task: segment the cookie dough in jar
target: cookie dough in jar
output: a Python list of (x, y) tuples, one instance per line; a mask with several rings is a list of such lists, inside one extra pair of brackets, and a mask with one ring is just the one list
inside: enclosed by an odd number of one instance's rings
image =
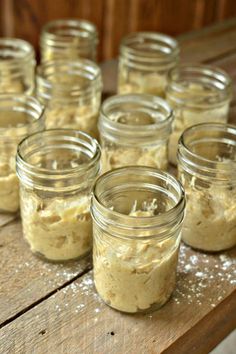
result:
[(37, 70), (37, 85), (36, 89), (38, 98), (45, 106), (45, 123), (47, 129), (58, 128), (64, 128), (80, 130), (85, 132), (93, 137), (97, 137), (97, 127), (98, 113), (100, 108), (102, 87), (101, 74), (100, 68), (96, 64), (91, 61), (82, 59), (75, 61), (58, 60), (56, 61), (46, 62), (40, 65)]
[(70, 60), (76, 60), (82, 58), (89, 59), (94, 61), (96, 60), (96, 56), (98, 40), (98, 35), (96, 27), (93, 23), (85, 20), (69, 19), (60, 19), (58, 20), (50, 21), (43, 27), (40, 38), (40, 46), (41, 60), (42, 62), (61, 59)]
[(43, 114), (43, 108), (39, 102), (33, 97), (25, 95), (1, 95), (0, 98), (0, 212), (9, 212), (14, 213), (18, 211), (19, 207), (19, 186), (17, 177), (15, 171), (15, 157), (18, 143), (29, 134), (30, 134), (39, 130), (43, 130), (44, 126), (42, 114)]
[(179, 48), (178, 43), (175, 39), (163, 34), (154, 32), (137, 32), (128, 35), (121, 41), (120, 50), (118, 74), (118, 93), (122, 94), (131, 93), (144, 93), (156, 95), (164, 98), (166, 88), (168, 71), (173, 68), (178, 64), (179, 56)]
[(169, 144), (169, 159), (172, 164), (176, 165), (176, 158), (178, 141), (184, 130), (193, 125), (201, 123), (215, 122), (218, 123), (227, 123), (229, 107), (232, 96), (232, 85), (231, 80), (227, 73), (220, 69), (210, 66), (198, 65), (190, 66), (184, 64), (170, 71), (168, 78), (168, 82), (166, 94), (166, 99), (174, 111), (175, 115), (175, 119), (173, 127), (173, 131), (170, 137)]
[(97, 291), (106, 304), (117, 310), (129, 313), (145, 312), (156, 310), (168, 301), (175, 287), (179, 245), (184, 214), (185, 202), (183, 189), (179, 182), (171, 175), (148, 167), (133, 166), (113, 170), (99, 177), (94, 186), (93, 193), (91, 211), (93, 219), (93, 248), (94, 280)]
[(36, 62), (35, 59), (35, 53), (33, 48), (30, 43), (20, 39), (14, 38), (0, 38), (0, 94), (25, 94), (30, 95), (34, 93), (35, 71)]
[(21, 142), (18, 148), (17, 159), (17, 173), (20, 183), (21, 212), (24, 237), (28, 243), (33, 253), (47, 260), (59, 262), (83, 257), (90, 252), (92, 245), (92, 223), (89, 210), (91, 189), (95, 179), (100, 169), (100, 149), (97, 141), (86, 134), (79, 131), (72, 130), (54, 129), (31, 135)]
[(126, 94), (113, 96), (105, 100), (102, 105), (99, 121), (99, 129), (102, 152), (102, 170), (103, 172), (120, 167), (132, 165), (139, 165), (155, 167), (166, 171), (168, 164), (168, 151), (167, 153), (168, 141), (172, 127), (173, 115), (172, 111), (168, 104), (162, 99), (152, 95), (138, 94)]
[(196, 249), (213, 252), (228, 249), (236, 245), (236, 136), (236, 127), (222, 124), (200, 124), (187, 129), (183, 134), (180, 139), (178, 150), (178, 168), (179, 178), (184, 187), (186, 195), (186, 215), (183, 226), (182, 238), (184, 242)]

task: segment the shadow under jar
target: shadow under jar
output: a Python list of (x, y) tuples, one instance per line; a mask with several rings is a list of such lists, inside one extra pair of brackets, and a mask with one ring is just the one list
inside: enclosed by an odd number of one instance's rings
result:
[(151, 95), (137, 94), (129, 94), (125, 95), (117, 95), (109, 98), (104, 101), (101, 108), (99, 122), (99, 130), (102, 149), (102, 170), (103, 172), (120, 167), (132, 165), (141, 165), (153, 167), (166, 170), (168, 165), (168, 151), (167, 153), (168, 141), (172, 127), (173, 116), (172, 111), (168, 104), (162, 99)]
[(154, 311), (167, 302), (175, 287), (179, 245), (181, 236), (181, 231), (185, 205), (184, 192), (180, 183), (171, 175), (152, 168), (136, 166), (131, 166), (110, 171), (98, 178), (93, 189), (93, 193), (91, 211), (93, 219), (93, 244), (94, 280), (97, 291), (106, 304), (117, 310), (130, 313)]
[(21, 94), (26, 94), (30, 95), (33, 94), (35, 83), (35, 68), (36, 64), (35, 57), (35, 53), (33, 47), (27, 42), (23, 40), (14, 38), (0, 38), (0, 94), (14, 93)]
[(71, 130), (55, 129), (32, 135), (23, 140), (18, 148), (17, 157), (17, 172), (20, 182), (21, 213), (24, 237), (30, 246), (32, 252), (50, 261), (63, 261), (80, 258), (90, 252), (92, 245), (92, 223), (89, 210), (91, 189), (100, 168), (100, 149), (97, 141), (86, 134), (79, 131)]
[(179, 56), (179, 49), (178, 42), (174, 39), (164, 34), (152, 32), (138, 32), (130, 34), (123, 39), (120, 46), (120, 51), (118, 73), (118, 93), (122, 94), (127, 93), (147, 93), (163, 97), (165, 97), (165, 92), (167, 81), (167, 75), (169, 70), (173, 68), (178, 64)]
[(180, 139), (178, 150), (178, 170), (179, 178), (185, 188), (186, 198), (186, 216), (184, 221), (182, 237), (183, 241), (194, 248), (206, 251), (221, 251), (232, 247), (236, 245), (236, 141), (236, 128), (230, 125), (207, 123), (209, 124), (200, 124), (187, 129), (183, 134)]
[(76, 61), (57, 61), (44, 63), (39, 66), (37, 72), (37, 97), (45, 106), (45, 121), (47, 129), (56, 128), (64, 128), (77, 129), (85, 132), (97, 138), (97, 124), (98, 116), (101, 100), (102, 85), (100, 68), (94, 63), (88, 60), (78, 60)]
[(61, 59), (75, 60), (81, 58), (89, 59), (95, 61), (98, 41), (98, 35), (96, 27), (93, 23), (85, 20), (65, 19), (48, 22), (43, 28), (40, 38), (40, 42), (41, 60), (42, 62)]
[(25, 95), (0, 95), (0, 212), (10, 212), (14, 213), (18, 211), (19, 207), (19, 189), (18, 180), (15, 171), (15, 157), (18, 143), (29, 134), (39, 131), (44, 129), (43, 114), (43, 108), (39, 102), (33, 97)]
[(177, 163), (176, 158), (178, 141), (184, 130), (193, 125), (210, 122), (227, 123), (230, 102), (232, 98), (232, 83), (230, 78), (227, 73), (222, 70), (215, 67), (199, 65), (186, 65), (184, 64), (170, 71), (168, 78), (168, 83), (166, 91), (166, 99), (174, 111), (175, 119), (173, 127), (173, 131), (170, 137), (169, 144), (169, 159), (171, 163), (175, 165)]

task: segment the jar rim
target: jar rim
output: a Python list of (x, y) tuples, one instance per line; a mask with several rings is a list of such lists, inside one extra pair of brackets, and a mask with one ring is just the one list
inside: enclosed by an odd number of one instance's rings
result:
[[(167, 98), (168, 96), (176, 102), (183, 103), (188, 106), (197, 106), (199, 102), (188, 102), (189, 99), (187, 95), (186, 98), (182, 97), (176, 97), (172, 95), (177, 94), (184, 94), (189, 92), (189, 88), (182, 84), (188, 81), (190, 84), (193, 80), (193, 76), (189, 78), (183, 77), (183, 75), (194, 75), (194, 77), (197, 77), (203, 81), (208, 80), (212, 80), (211, 85), (216, 89), (213, 95), (211, 92), (211, 97), (217, 98), (217, 102), (213, 103), (217, 105), (222, 103), (222, 101), (231, 100), (232, 96), (232, 80), (229, 75), (225, 71), (220, 68), (210, 65), (198, 64), (189, 62), (181, 64), (169, 70), (168, 74), (167, 87)], [(207, 96), (203, 93), (201, 96), (198, 92), (198, 97), (203, 98)]]
[[(99, 161), (101, 153), (99, 144), (96, 139), (92, 138), (91, 136), (84, 132), (78, 130), (68, 129), (61, 129), (57, 128), (55, 129), (50, 129), (34, 133), (26, 137), (22, 140), (18, 146), (17, 151), (17, 158), (18, 162), (23, 164), (27, 168), (33, 169), (37, 173), (42, 174), (46, 174), (49, 176), (55, 177), (62, 174), (62, 173), (67, 175), (76, 173), (80, 172), (80, 174), (91, 167), (95, 162)], [(88, 147), (89, 143), (93, 150), (93, 156), (89, 161), (78, 166), (64, 169), (53, 169), (38, 167), (27, 162), (23, 156), (22, 149), (24, 149), (24, 145), (29, 145), (31, 140), (33, 140), (38, 137), (48, 136), (52, 136), (58, 134), (59, 137), (67, 136), (72, 144), (73, 139), (79, 141), (85, 139)]]
[[(193, 133), (198, 132), (203, 132), (205, 133), (211, 130), (220, 133), (229, 133), (235, 136), (235, 148), (236, 146), (236, 127), (232, 125), (228, 124), (218, 123), (199, 123), (201, 124), (194, 125), (186, 129), (181, 136), (179, 140), (178, 147), (177, 159), (180, 164), (188, 166), (191, 171), (197, 169), (199, 174), (202, 174), (203, 176), (207, 176), (211, 175), (211, 177), (217, 180), (221, 180), (224, 179), (224, 175), (219, 178), (215, 175), (216, 170), (220, 170), (222, 173), (226, 173), (226, 178), (227, 180), (229, 170), (236, 170), (236, 160), (230, 159), (230, 165), (229, 160), (225, 161), (225, 160), (220, 161), (207, 158), (191, 150), (191, 148), (186, 141)], [(230, 140), (223, 137), (217, 139), (220, 141), (225, 142), (227, 141), (228, 145)], [(205, 136), (204, 142), (206, 142), (206, 138)], [(201, 172), (199, 172), (200, 168)], [(236, 172), (235, 175), (236, 178)]]
[[(41, 37), (47, 37), (47, 39), (52, 40), (52, 46), (55, 42), (60, 41), (67, 43), (69, 37), (71, 40), (72, 38), (79, 37), (88, 39), (92, 39), (97, 42), (98, 36), (97, 27), (91, 22), (87, 20), (81, 19), (74, 19), (70, 18), (68, 19), (59, 19), (47, 22), (44, 26), (41, 33)], [(67, 27), (67, 31), (66, 36), (62, 34), (57, 32), (61, 26)], [(71, 31), (76, 29), (76, 34)], [(81, 42), (80, 45), (84, 45)]]
[[(14, 104), (12, 103), (21, 104), (22, 104), (23, 111), (22, 109), (15, 110), (16, 111), (21, 112), (27, 113), (29, 117), (33, 119), (26, 123), (18, 127), (16, 126), (0, 127), (0, 135), (10, 129), (14, 129), (15, 131), (19, 132), (19, 136), (21, 135), (20, 132), (27, 127), (33, 127), (39, 123), (37, 122), (43, 121), (44, 119), (43, 115), (44, 111), (44, 107), (35, 97), (27, 95), (21, 94), (4, 94), (0, 95), (0, 102), (1, 104), (2, 102)], [(15, 111), (12, 108), (8, 106), (5, 108), (9, 107), (8, 111)], [(28, 109), (32, 110), (27, 112), (27, 108)], [(0, 111), (2, 107), (0, 103), (0, 105)], [(24, 110), (24, 108), (25, 104), (26, 106)]]
[[(36, 87), (38, 96), (39, 96), (47, 100), (51, 98), (51, 92), (56, 86), (56, 93), (63, 97), (65, 92), (70, 92), (71, 98), (75, 98), (83, 94), (85, 95), (91, 93), (91, 86), (97, 82), (99, 90), (102, 86), (101, 75), (101, 71), (99, 66), (94, 62), (90, 60), (86, 59), (79, 59), (77, 60), (55, 60), (48, 62), (47, 61), (42, 63), (37, 67), (36, 74)], [(64, 83), (52, 82), (48, 76), (47, 70), (54, 69), (63, 74), (65, 73), (62, 69), (66, 67), (67, 68), (66, 75), (68, 75), (68, 68), (73, 69), (73, 75), (77, 74), (78, 78), (83, 76), (78, 73), (83, 72), (88, 81), (86, 87), (82, 87), (77, 83)], [(46, 92), (42, 92), (44, 88)]]
[[(7, 37), (5, 38), (0, 38), (0, 64), (7, 62), (8, 63), (16, 63), (19, 61), (25, 61), (30, 59), (34, 59), (35, 55), (33, 46), (28, 42), (22, 39), (16, 38)], [(10, 46), (11, 48), (11, 55), (15, 54), (15, 57), (9, 58), (7, 56), (7, 60), (2, 60), (1, 57), (3, 55), (3, 51), (7, 50), (7, 47), (9, 51)], [(17, 49), (21, 51), (22, 55), (20, 56), (16, 56), (16, 52), (15, 49)]]
[[(156, 131), (161, 131), (165, 128), (171, 130), (171, 126), (173, 121), (173, 110), (165, 100), (159, 97), (153, 95), (147, 94), (140, 94), (125, 94), (115, 95), (108, 98), (104, 101), (101, 107), (100, 114), (99, 125), (102, 130), (109, 130), (110, 134), (114, 133), (118, 133), (122, 136), (132, 136), (136, 135), (142, 137), (148, 134), (155, 134)], [(117, 112), (121, 111), (119, 108), (119, 103), (124, 104), (128, 103), (133, 104), (137, 104), (137, 109), (150, 108), (154, 111), (158, 109), (162, 109), (165, 110), (166, 115), (164, 119), (154, 123), (146, 124), (135, 125), (129, 124), (124, 124), (110, 119), (109, 114), (109, 109), (112, 105), (117, 106)]]
[[(107, 218), (109, 219), (113, 217), (117, 218), (116, 226), (124, 227), (127, 228), (127, 223), (124, 221), (131, 222), (136, 221), (135, 228), (132, 225), (131, 229), (133, 230), (144, 229), (148, 224), (148, 228), (158, 227), (162, 227), (172, 223), (172, 226), (174, 221), (180, 217), (180, 224), (183, 219), (183, 214), (185, 206), (185, 195), (183, 187), (181, 183), (173, 176), (169, 173), (151, 167), (141, 166), (128, 166), (119, 168), (109, 171), (98, 177), (93, 187), (92, 194), (92, 200), (91, 213), (93, 218), (97, 220), (95, 214), (99, 207), (102, 210), (99, 214), (99, 222), (101, 222), (101, 215), (105, 212), (108, 214)], [(104, 183), (105, 180), (111, 178), (124, 174), (126, 172), (140, 176), (141, 174), (148, 177), (150, 176), (159, 178), (173, 185), (178, 194), (178, 198), (176, 203), (171, 208), (164, 212), (160, 214), (152, 216), (140, 216), (138, 217), (132, 216), (115, 211), (109, 208), (103, 204), (98, 193), (98, 189), (100, 184)], [(150, 236), (127, 236), (126, 234), (125, 238), (132, 239), (143, 239), (150, 238)], [(163, 217), (165, 217), (165, 223), (163, 223)], [(141, 224), (139, 226), (137, 221)]]

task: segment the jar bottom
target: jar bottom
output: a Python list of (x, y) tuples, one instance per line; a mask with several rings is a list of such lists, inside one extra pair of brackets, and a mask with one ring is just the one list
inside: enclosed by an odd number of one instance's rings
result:
[(230, 250), (236, 247), (236, 243), (235, 245), (228, 246), (218, 249), (206, 249), (203, 247), (199, 246), (191, 245), (191, 241), (190, 243), (187, 241), (182, 237), (182, 242), (183, 240), (184, 244), (190, 247), (194, 250), (202, 253), (213, 254), (217, 254), (225, 251)]
[(91, 250), (90, 250), (83, 254), (79, 256), (74, 258), (70, 258), (61, 260), (57, 260), (46, 258), (44, 255), (37, 251), (35, 252), (31, 250), (31, 251), (33, 254), (33, 255), (42, 260), (45, 262), (50, 263), (56, 264), (61, 263), (66, 263), (75, 261), (79, 261), (86, 258), (87, 257), (91, 259)]
[(112, 306), (109, 302), (105, 301), (104, 299), (99, 293), (96, 288), (96, 285), (94, 284), (96, 290), (101, 300), (108, 306), (114, 310), (118, 312), (119, 312), (130, 315), (134, 315), (143, 314), (143, 315), (152, 313), (158, 310), (164, 306), (170, 299), (173, 293), (174, 289), (171, 292), (166, 298), (165, 301), (164, 301), (160, 303), (156, 303), (152, 304), (149, 308), (145, 309), (138, 309), (138, 310), (134, 312), (130, 312), (122, 310)]

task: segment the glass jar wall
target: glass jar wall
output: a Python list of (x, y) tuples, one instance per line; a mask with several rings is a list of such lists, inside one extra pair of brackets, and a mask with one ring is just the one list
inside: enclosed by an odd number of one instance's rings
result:
[(189, 245), (197, 249), (208, 251), (218, 251), (230, 248), (236, 245), (236, 169), (236, 127), (222, 124), (208, 124), (200, 124), (187, 129), (183, 134), (180, 139), (178, 151), (178, 168), (179, 178), (184, 186), (187, 200), (186, 213), (186, 217), (183, 226), (182, 239)]
[(168, 300), (175, 287), (178, 254), (185, 203), (183, 188), (178, 181), (171, 175), (152, 168), (136, 166), (122, 168), (107, 172), (97, 179), (93, 190), (92, 205), (91, 209), (93, 220), (93, 234), (94, 244), (93, 248), (94, 280), (97, 291), (103, 300), (110, 306), (118, 310), (131, 313), (144, 312), (157, 309)]
[(29, 134), (33, 133), (40, 130), (43, 130), (44, 126), (43, 117), (43, 108), (35, 98), (25, 95), (0, 95), (0, 212), (16, 212), (19, 208), (19, 189), (18, 180), (15, 171), (15, 157), (18, 143)]
[(14, 93), (15, 94), (26, 94), (30, 95), (34, 92), (35, 76), (35, 65), (36, 65), (34, 49), (29, 43), (23, 40), (14, 38), (0, 38), (0, 94)]
[(167, 82), (167, 75), (169, 70), (177, 65), (179, 57), (179, 51), (178, 42), (174, 39), (164, 34), (152, 32), (138, 32), (130, 34), (123, 39), (121, 43), (120, 50), (118, 76), (118, 93), (122, 94), (127, 93), (146, 93), (156, 95), (161, 97), (165, 97), (165, 90)]
[(193, 125), (201, 123), (214, 122), (224, 123), (227, 122), (229, 106), (232, 96), (232, 89), (231, 80), (227, 73), (217, 68), (208, 66), (198, 65), (191, 66), (187, 65), (181, 65), (181, 66), (170, 71), (166, 94), (166, 97), (168, 102), (174, 111), (175, 115), (175, 119), (172, 132), (169, 143), (169, 160), (174, 164), (176, 164), (176, 157), (178, 140), (185, 129)]
[(99, 121), (99, 128), (102, 151), (102, 168), (103, 172), (119, 167), (131, 165), (142, 165), (159, 168), (166, 170), (168, 163), (168, 155), (167, 151), (168, 141), (171, 132), (173, 117), (172, 110), (165, 101), (160, 98), (150, 95), (136, 94), (121, 95), (113, 96), (105, 100), (102, 105)]
[(33, 252), (42, 257), (51, 261), (64, 261), (81, 257), (85, 255), (91, 250), (92, 242), (92, 224), (89, 210), (91, 189), (100, 168), (100, 149), (96, 140), (81, 132), (73, 130), (54, 129), (31, 135), (21, 142), (18, 148), (17, 159), (17, 172), (20, 182), (21, 213), (24, 236)]

